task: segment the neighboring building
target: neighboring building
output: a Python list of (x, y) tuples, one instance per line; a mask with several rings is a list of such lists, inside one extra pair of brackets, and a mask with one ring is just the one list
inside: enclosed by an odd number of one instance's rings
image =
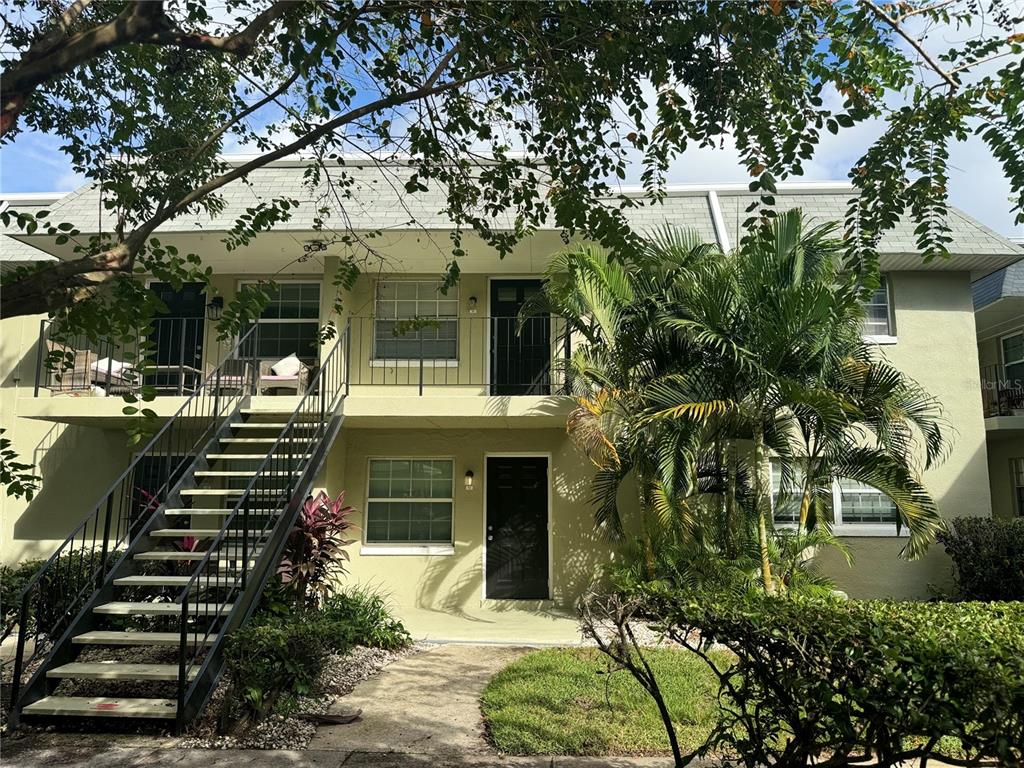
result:
[[(595, 531), (588, 489), (592, 469), (565, 434), (570, 401), (562, 396), (552, 362), (569, 344), (556, 318), (539, 319), (517, 334), (510, 319), (538, 284), (550, 256), (565, 246), (558, 228), (541, 228), (503, 260), (470, 234), (458, 286), (443, 296), (436, 291), (452, 228), (437, 194), (407, 195), (377, 167), (346, 167), (356, 180), (344, 221), (358, 233), (383, 232), (370, 241), (383, 260), (343, 296), (344, 315), (334, 314), (332, 276), (347, 247), (312, 228), (318, 197), (303, 187), (301, 163), (282, 161), (222, 190), (226, 206), (211, 220), (178, 219), (159, 229), (161, 240), (202, 256), (221, 295), (230, 299), (244, 282), (274, 275), (281, 288), (260, 322), (259, 360), (273, 362), (294, 352), (311, 369), (318, 363), (317, 329), (330, 319), (349, 330), (342, 426), (316, 483), (334, 495), (342, 489), (360, 513), (350, 569), (352, 579), (380, 586), (412, 622), (471, 620), (459, 632), (483, 631), (511, 608), (569, 609), (615, 552)], [(1016, 258), (1016, 246), (954, 209), (950, 257), (925, 264), (915, 250), (912, 224), (901, 224), (881, 245), (881, 265), (887, 279), (870, 307), (870, 334), (888, 358), (938, 397), (957, 433), (949, 460), (924, 475), (945, 516), (991, 514), (971, 282), (1004, 268)], [(30, 503), (3, 498), (2, 556), (5, 563), (49, 553), (132, 460), (122, 431), (129, 420), (116, 393), (115, 353), (85, 352), (71, 377), (56, 383), (38, 364), (48, 339), (38, 317), (3, 322), (2, 423), (22, 457), (38, 465), (44, 490)], [(863, 488), (843, 488), (836, 532), (849, 540), (858, 561), (853, 569), (828, 562), (840, 586), (856, 596), (926, 596), (928, 585), (948, 577), (948, 563), (939, 552), (913, 564), (896, 559), (905, 539), (896, 532), (892, 507)], [(191, 285), (177, 291), (156, 283), (173, 314), (159, 320), (160, 394), (154, 408), (164, 418), (174, 414), (224, 348), (210, 331), (217, 307)], [(662, 224), (691, 228), (726, 249), (735, 244), (750, 196), (742, 186), (672, 187), (663, 203), (646, 203), (626, 212), (639, 230)], [(290, 220), (245, 246), (226, 253), (220, 239), (239, 214), (257, 202), (254, 190), (304, 201)], [(842, 220), (850, 190), (846, 184), (781, 185), (778, 207), (799, 207), (817, 221)], [(85, 186), (52, 204), (50, 221), (71, 221), (85, 234), (104, 226), (98, 191)], [(16, 238), (58, 258), (69, 258), (71, 248), (39, 235)], [(255, 396), (254, 407), (289, 413), (293, 399)], [(412, 318), (431, 320), (408, 330)]]
[(974, 283), (973, 291), (986, 432), (993, 515), (999, 518), (1024, 517), (1024, 240), (1017, 240), (1021, 252), (1020, 261), (982, 278)]

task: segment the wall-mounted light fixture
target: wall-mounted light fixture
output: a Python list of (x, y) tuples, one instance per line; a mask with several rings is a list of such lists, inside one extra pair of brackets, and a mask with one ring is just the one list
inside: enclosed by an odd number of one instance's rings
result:
[(472, 491), (474, 488), (474, 474), (472, 470), (468, 470), (465, 474), (464, 481), (466, 491)]
[(206, 311), (207, 319), (213, 321), (217, 321), (221, 319), (222, 313), (224, 306), (224, 300), (223, 296), (214, 296), (206, 306)]
[(477, 310), (477, 304), (478, 302), (476, 296), (470, 296), (468, 300), (468, 308), (470, 314), (476, 314)]

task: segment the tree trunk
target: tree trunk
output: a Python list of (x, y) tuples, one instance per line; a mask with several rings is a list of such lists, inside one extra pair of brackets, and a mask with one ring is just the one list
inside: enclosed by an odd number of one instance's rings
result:
[(764, 489), (762, 466), (764, 448), (763, 443), (763, 426), (759, 423), (755, 426), (754, 435), (754, 459), (753, 463), (755, 498), (758, 520), (758, 532), (762, 579), (766, 594), (774, 594), (774, 585), (768, 547), (767, 518), (770, 506), (770, 500)]

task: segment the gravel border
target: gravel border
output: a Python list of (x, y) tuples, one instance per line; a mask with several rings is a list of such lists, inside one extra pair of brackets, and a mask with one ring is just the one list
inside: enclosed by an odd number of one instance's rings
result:
[(217, 720), (224, 697), (231, 688), (229, 679), (223, 677), (201, 719), (191, 726), (188, 731), (180, 740), (179, 747), (199, 749), (256, 749), (261, 750), (306, 749), (316, 732), (317, 725), (302, 715), (325, 714), (337, 699), (348, 694), (361, 682), (378, 674), (391, 663), (421, 651), (429, 645), (415, 644), (407, 648), (394, 651), (368, 647), (357, 647), (346, 654), (332, 654), (325, 663), (313, 695), (299, 697), (296, 710), (288, 715), (272, 714), (238, 734), (222, 735), (217, 734)]

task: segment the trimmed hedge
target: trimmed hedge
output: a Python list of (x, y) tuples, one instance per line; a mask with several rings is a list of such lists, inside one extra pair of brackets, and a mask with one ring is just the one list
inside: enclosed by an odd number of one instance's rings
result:
[(967, 600), (1024, 600), (1024, 518), (1005, 520), (985, 518), (956, 518), (948, 529), (937, 534), (937, 541), (942, 544), (953, 560), (955, 569), (956, 598)]
[(674, 638), (701, 654), (704, 649), (693, 642), (695, 629), (705, 643), (722, 643), (738, 657), (735, 664), (719, 671), (720, 721), (700, 755), (737, 755), (746, 766), (802, 766), (827, 759), (831, 765), (850, 764), (868, 754), (884, 766), (928, 755), (940, 760), (951, 748), (967, 760), (993, 759), (1006, 766), (1021, 766), (1024, 762), (1024, 603), (918, 603), (752, 596), (686, 600), (663, 594), (655, 597), (652, 606)]

